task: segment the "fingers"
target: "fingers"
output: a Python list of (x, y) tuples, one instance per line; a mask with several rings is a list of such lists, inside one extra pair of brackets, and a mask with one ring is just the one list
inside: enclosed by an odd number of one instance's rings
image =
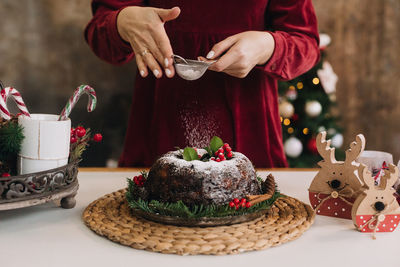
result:
[(156, 13), (158, 14), (163, 23), (168, 21), (176, 19), (179, 15), (180, 13), (180, 9), (179, 7), (175, 7), (171, 9), (161, 9), (155, 8)]
[(233, 35), (214, 45), (210, 52), (207, 54), (206, 58), (209, 59), (214, 59), (220, 56), (227, 50), (235, 44), (237, 40), (237, 36), (235, 35)]
[(154, 30), (153, 35), (154, 40), (157, 47), (160, 52), (160, 56), (163, 58), (158, 61), (166, 68), (168, 68), (173, 63), (172, 59), (172, 55), (173, 53), (169, 38), (168, 37), (163, 26), (161, 24), (159, 28)]
[(141, 55), (137, 53), (135, 53), (135, 56), (138, 69), (139, 72), (142, 77), (147, 77), (148, 74), (147, 67)]
[(236, 50), (232, 48), (226, 53), (216, 62), (209, 67), (209, 69), (214, 71), (221, 72), (223, 71), (233, 64), (238, 61), (239, 56), (237, 50)]

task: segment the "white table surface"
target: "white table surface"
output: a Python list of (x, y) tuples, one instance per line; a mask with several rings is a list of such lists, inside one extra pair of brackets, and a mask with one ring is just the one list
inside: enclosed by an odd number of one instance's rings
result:
[[(381, 267), (400, 266), (400, 230), (398, 229), (393, 233), (377, 233), (377, 240), (372, 240), (371, 235), (357, 232), (354, 227), (352, 221), (348, 220), (318, 216), (311, 228), (307, 231), (297, 240), (266, 250), (226, 256), (187, 256), (167, 255), (137, 250), (115, 243), (97, 235), (87, 228), (81, 219), (81, 214), (87, 205), (103, 195), (125, 187), (127, 177), (132, 177), (135, 172), (79, 172), (79, 179), (80, 187), (77, 197), (77, 206), (70, 210), (64, 210), (51, 204), (8, 211), (0, 211), (0, 267), (19, 266), (161, 266), (188, 266), (192, 267), (231, 266), (320, 266), (368, 266)], [(282, 192), (308, 203), (308, 187), (316, 172), (307, 171), (272, 171)], [(266, 172), (259, 172), (262, 177), (266, 177)]]

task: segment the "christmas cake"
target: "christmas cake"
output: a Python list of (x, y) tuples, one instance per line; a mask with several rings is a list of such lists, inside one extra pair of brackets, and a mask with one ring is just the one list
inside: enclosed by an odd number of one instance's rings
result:
[(232, 151), (229, 144), (224, 144), (220, 138), (214, 137), (211, 141), (209, 146), (202, 149), (188, 147), (169, 152), (161, 156), (153, 165), (148, 173), (144, 172), (140, 175), (128, 180), (127, 201), (132, 209), (144, 213), (192, 219), (197, 218), (222, 217), (236, 216), (260, 212), (262, 210), (267, 210), (280, 195), (275, 189), (274, 177), (270, 176), (264, 181), (258, 177), (250, 160), (241, 153)]
[[(188, 161), (183, 158), (181, 151), (173, 151), (164, 155), (156, 161), (150, 170), (145, 187), (149, 194), (147, 198), (167, 202), (176, 202), (180, 200), (184, 203), (188, 205), (194, 204), (203, 205), (215, 204), (219, 205), (228, 203), (235, 198), (240, 198), (247, 195), (257, 195), (261, 193), (259, 182), (258, 183), (255, 170), (249, 159), (244, 155), (238, 152), (232, 152), (231, 158), (218, 162), (214, 160), (204, 161), (198, 160)], [(203, 149), (197, 151), (201, 157), (208, 152)]]

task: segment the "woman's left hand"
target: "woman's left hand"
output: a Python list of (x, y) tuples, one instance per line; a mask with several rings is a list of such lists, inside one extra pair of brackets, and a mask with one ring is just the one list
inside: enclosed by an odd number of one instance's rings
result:
[(258, 31), (249, 31), (241, 33), (229, 37), (213, 46), (212, 50), (208, 53), (206, 58), (199, 57), (200, 60), (214, 60), (220, 57), (216, 62), (209, 67), (209, 70), (220, 72), (224, 72), (234, 77), (243, 78), (257, 65), (263, 65), (268, 61), (274, 51), (275, 43), (274, 39), (270, 33)]

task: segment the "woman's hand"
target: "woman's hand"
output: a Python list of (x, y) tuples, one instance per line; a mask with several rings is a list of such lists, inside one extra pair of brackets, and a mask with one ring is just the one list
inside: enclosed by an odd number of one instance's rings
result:
[(131, 6), (133, 7), (127, 7), (121, 10), (117, 18), (117, 25), (118, 31), (122, 39), (130, 43), (135, 54), (137, 65), (140, 73), (142, 77), (146, 77), (148, 73), (147, 67), (153, 72), (154, 76), (158, 78), (162, 77), (162, 68), (164, 68), (167, 77), (174, 77), (174, 69), (172, 63), (172, 50), (169, 39), (164, 28), (164, 23), (177, 18), (180, 14), (180, 10), (177, 6), (171, 9), (162, 9), (156, 8)]
[[(220, 72), (224, 72), (234, 77), (243, 78), (257, 65), (263, 65), (268, 61), (274, 51), (275, 43), (274, 39), (270, 33), (257, 31), (249, 31), (231, 36), (213, 46), (212, 50), (207, 55), (207, 60), (212, 60), (219, 58), (214, 64), (209, 67), (210, 70)], [(205, 61), (205, 58), (200, 58), (198, 58)]]

